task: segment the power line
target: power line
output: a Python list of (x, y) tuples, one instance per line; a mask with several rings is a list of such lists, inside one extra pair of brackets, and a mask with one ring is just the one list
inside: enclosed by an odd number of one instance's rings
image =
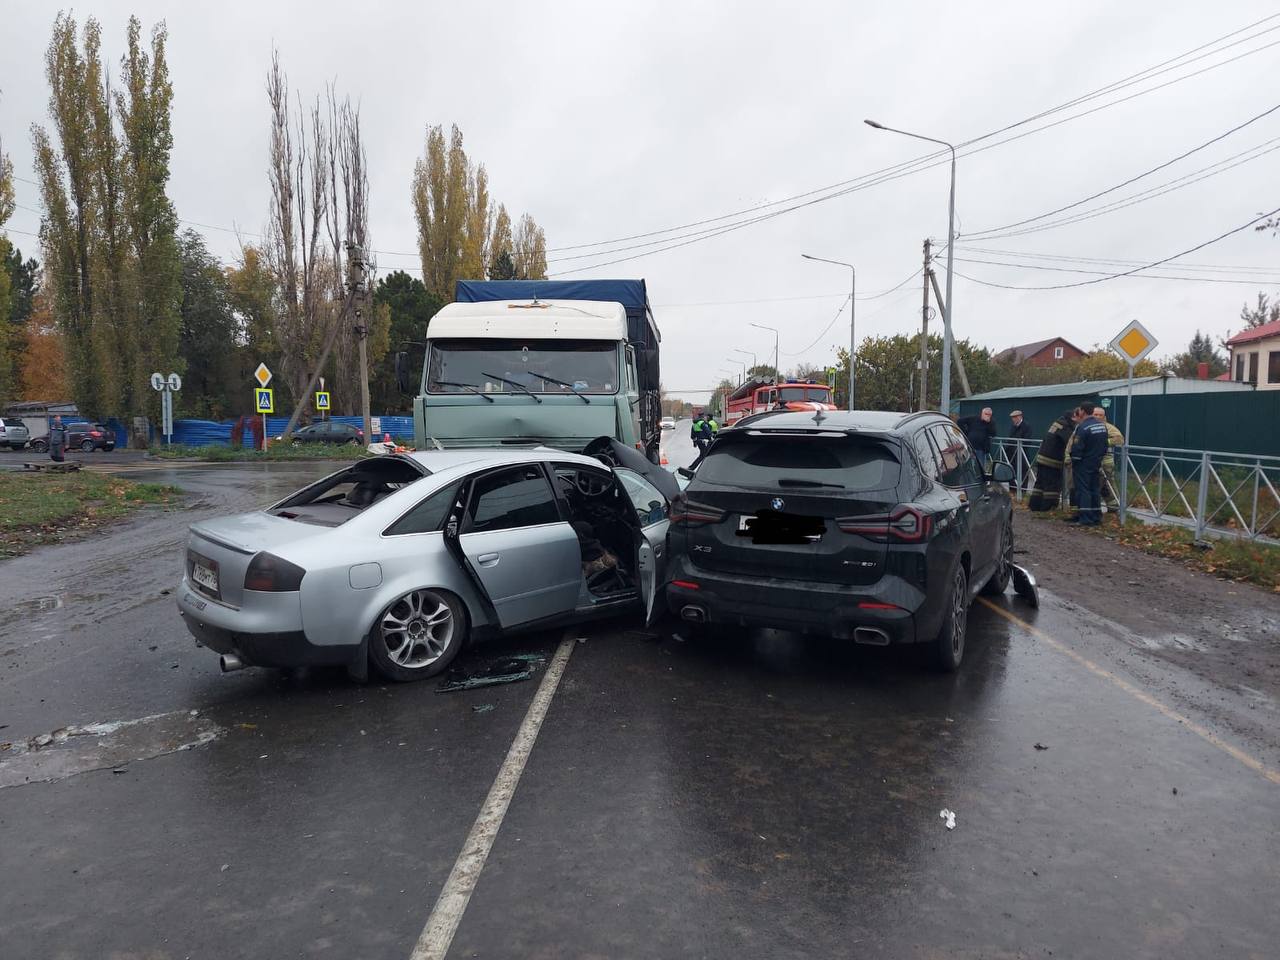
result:
[(1192, 155), (1270, 115), (1280, 109), (1280, 104), (1276, 104), (1268, 109), (1208, 140), (1158, 165), (1117, 184), (1071, 203), (1039, 215), (994, 228), (975, 231), (968, 236), (979, 237), (984, 234), (998, 233), (1053, 216), (1099, 198), (1131, 184)]
[[(1280, 16), (1273, 14), (1148, 68), (1036, 114), (961, 143), (959, 147), (969, 146), (1088, 101), (1185, 66), (1262, 36), (1280, 27), (1273, 26), (1221, 48), (1207, 51), (1196, 58), (1192, 56)], [(863, 180), (917, 165), (946, 155), (947, 151), (934, 152), (863, 175), (799, 194), (714, 217), (653, 231), (600, 241), (550, 248), (550, 253), (604, 246), (662, 235), (727, 220), (850, 185)], [(1139, 93), (1138, 96), (1161, 89), (1172, 83), (1206, 72), (1202, 70)], [(1267, 48), (1263, 47), (1206, 68), (1213, 69)]]
[(1230, 170), (1280, 149), (1280, 138), (1276, 138), (1209, 165), (1147, 189), (1082, 213), (1057, 220), (1003, 233), (991, 232), (980, 235), (969, 235), (978, 242), (1014, 238), (1087, 221), (1187, 187)]
[[(1008, 256), (1029, 259), (1123, 266), (1136, 266), (1146, 261), (1038, 253), (971, 247), (957, 248), (964, 252), (995, 256)], [(1170, 269), (1227, 272), (1262, 273), (1280, 273), (1280, 268), (1273, 267), (1215, 264), (1193, 264), (1183, 263), (1170, 265)]]
[(1280, 207), (1266, 213), (1261, 214), (1250, 221), (1178, 253), (1142, 266), (1092, 279), (1056, 285), (1032, 286), (1007, 285), (971, 277), (955, 272), (966, 279), (987, 286), (1015, 290), (1058, 290), (1093, 285), (1128, 276), (1161, 266), (1171, 261), (1198, 251), (1233, 235), (1256, 226), (1260, 223), (1280, 213)]
[[(569, 259), (588, 259), (594, 256), (608, 256), (612, 254), (642, 247), (655, 247), (637, 254), (593, 263), (567, 270), (558, 271), (551, 276), (563, 276), (638, 259), (716, 237), (813, 205), (940, 166), (950, 161), (938, 152), (883, 170), (864, 175), (856, 185), (784, 208), (723, 226), (620, 248), (555, 260), (549, 262), (562, 262)], [(1236, 55), (1236, 56), (1131, 95), (1052, 122), (960, 154), (959, 157), (967, 157), (994, 148), (1148, 94), (1278, 45), (1280, 40)], [(992, 135), (988, 135), (963, 142), (960, 146), (978, 142)], [(668, 233), (678, 227), (654, 233)], [(1268, 30), (1280, 29), (1279, 25)]]
[[(981, 264), (1055, 272), (1097, 275), (1111, 277), (1111, 272), (1104, 270), (1037, 264), (1029, 264), (972, 258), (957, 257), (953, 258), (956, 262)], [(1280, 285), (1280, 278), (1260, 279), (1218, 278), (1210, 277), (1142, 273), (1139, 279), (1179, 280), (1190, 282), (1240, 284), (1255, 286)]]

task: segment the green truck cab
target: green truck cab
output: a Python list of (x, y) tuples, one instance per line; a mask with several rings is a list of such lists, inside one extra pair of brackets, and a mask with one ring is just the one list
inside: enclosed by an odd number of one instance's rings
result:
[(407, 389), (404, 355), (397, 355), (397, 373), (406, 392), (415, 392), (414, 413), (415, 443), (420, 448), (481, 446), (485, 447), (546, 445), (579, 452), (594, 438), (608, 435), (658, 461), (659, 451), (658, 335), (642, 281), (459, 281), (457, 300), (441, 309), (430, 322), (420, 381), (411, 391)]

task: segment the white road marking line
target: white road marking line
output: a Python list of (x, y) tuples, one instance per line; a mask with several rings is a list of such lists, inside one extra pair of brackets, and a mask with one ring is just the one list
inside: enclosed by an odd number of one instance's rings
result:
[(502, 765), (445, 883), (409, 960), (444, 960), (497, 835), (549, 707), (576, 643), (575, 634), (567, 634), (562, 640), (546, 671)]

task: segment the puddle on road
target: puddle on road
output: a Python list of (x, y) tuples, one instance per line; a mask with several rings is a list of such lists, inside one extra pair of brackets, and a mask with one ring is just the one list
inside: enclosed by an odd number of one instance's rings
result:
[(194, 748), (212, 742), (226, 730), (196, 711), (178, 711), (129, 720), (104, 722), (66, 727), (22, 741), (0, 743), (0, 789), (32, 783), (57, 781), (88, 771), (117, 768), (127, 764)]

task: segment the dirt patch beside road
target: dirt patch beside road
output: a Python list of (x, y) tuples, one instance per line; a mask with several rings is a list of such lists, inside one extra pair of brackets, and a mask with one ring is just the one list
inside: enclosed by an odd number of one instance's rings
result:
[(1016, 542), (1021, 561), (1030, 566), (1043, 586), (1062, 599), (1111, 622), (1126, 635), (1118, 637), (1136, 650), (1187, 669), (1211, 683), (1225, 685), (1252, 699), (1259, 694), (1280, 702), (1280, 594), (1187, 568), (1179, 561), (1146, 554), (1095, 532), (1077, 529), (1056, 518), (1019, 511), (1015, 513)]

